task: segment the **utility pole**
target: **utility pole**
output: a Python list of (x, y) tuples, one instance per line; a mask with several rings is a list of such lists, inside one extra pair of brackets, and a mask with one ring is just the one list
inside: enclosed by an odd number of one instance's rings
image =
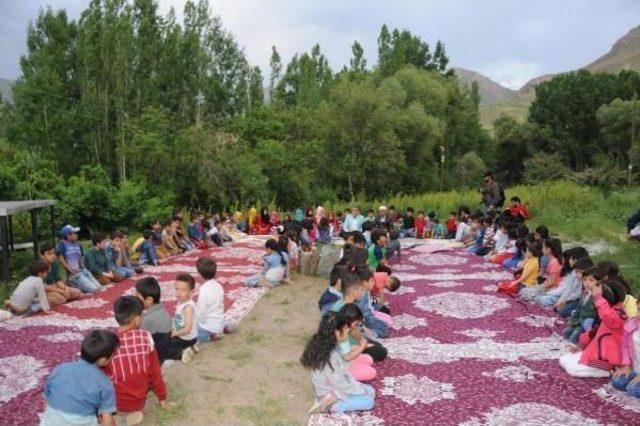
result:
[(195, 98), (196, 100), (196, 124), (200, 125), (201, 122), (203, 117), (203, 106), (205, 103), (205, 96), (201, 93), (203, 92), (199, 91)]
[(443, 191), (444, 189), (444, 174), (445, 154), (445, 149), (444, 144), (440, 146), (441, 155), (440, 159), (441, 167), (440, 190)]
[[(636, 142), (636, 130), (637, 108), (637, 94), (634, 95), (632, 109), (632, 113), (631, 120), (632, 118), (631, 129), (631, 134), (630, 153), (634, 150)], [(632, 183), (632, 175), (633, 167), (632, 160), (633, 159), (629, 158), (628, 173), (628, 186), (630, 187)]]

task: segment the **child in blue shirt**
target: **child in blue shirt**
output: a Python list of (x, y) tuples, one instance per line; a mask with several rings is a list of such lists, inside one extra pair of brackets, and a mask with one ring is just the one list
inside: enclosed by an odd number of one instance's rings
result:
[(110, 331), (102, 330), (94, 330), (84, 337), (81, 347), (81, 359), (76, 361), (64, 363), (56, 367), (47, 379), (44, 390), (44, 394), (46, 401), (46, 408), (41, 420), (40, 426), (69, 424), (98, 425), (97, 416), (101, 416), (101, 425), (106, 426), (115, 426), (113, 414), (116, 410), (116, 399), (113, 385), (109, 378), (102, 372), (101, 368), (106, 366), (119, 346), (119, 340), (116, 334)]
[(374, 275), (372, 270), (366, 267), (362, 268), (358, 268), (357, 272), (358, 278), (364, 283), (364, 291), (361, 297), (356, 302), (357, 305), (362, 313), (364, 326), (375, 333), (376, 337), (384, 338), (388, 336), (389, 330), (389, 324), (388, 324), (375, 316), (371, 298), (371, 291), (375, 285)]
[(267, 287), (274, 287), (276, 286), (285, 280), (286, 267), (288, 260), (288, 253), (282, 252), (278, 242), (274, 239), (270, 239), (265, 243), (266, 255), (263, 257), (264, 265), (263, 271), (259, 274), (249, 277), (245, 280), (245, 284), (250, 287), (262, 286)]
[(342, 281), (342, 276), (346, 271), (346, 267), (342, 266), (334, 266), (330, 273), (329, 280), (330, 280), (330, 284), (318, 301), (318, 305), (322, 316), (323, 316), (330, 311), (335, 302), (343, 298), (343, 295), (341, 291)]

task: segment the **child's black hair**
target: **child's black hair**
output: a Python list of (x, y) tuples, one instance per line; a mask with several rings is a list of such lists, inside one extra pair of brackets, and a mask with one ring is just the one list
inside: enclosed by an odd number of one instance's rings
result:
[(511, 226), (512, 227), (509, 227), (507, 234), (509, 240), (517, 240), (518, 237), (517, 230), (515, 227)]
[(375, 223), (372, 221), (367, 221), (362, 224), (362, 228), (364, 232), (368, 231), (372, 231), (375, 227)]
[(328, 230), (329, 228), (330, 223), (327, 217), (322, 217), (318, 225), (318, 229), (324, 230)]
[(562, 248), (560, 240), (556, 238), (552, 238), (545, 240), (543, 244), (548, 248), (551, 250), (551, 254), (557, 259), (560, 261), (562, 260)]
[(151, 297), (156, 305), (160, 303), (161, 295), (161, 290), (158, 282), (156, 278), (152, 277), (146, 277), (136, 281), (135, 287), (137, 292), (144, 298)]
[(536, 227), (535, 232), (536, 234), (540, 235), (541, 239), (544, 240), (548, 239), (549, 237), (549, 231), (546, 225), (538, 225), (540, 226)]
[(187, 273), (181, 273), (176, 275), (175, 281), (179, 281), (184, 282), (188, 284), (190, 289), (193, 290), (195, 287), (195, 280), (192, 275), (191, 275)]
[(358, 267), (356, 271), (356, 275), (357, 274), (360, 281), (364, 282), (369, 280), (373, 277), (373, 273), (370, 268), (366, 267)]
[(369, 257), (369, 253), (365, 248), (358, 247), (351, 245), (344, 253), (342, 264), (352, 269), (356, 267), (363, 267), (367, 265)]
[(534, 257), (539, 258), (542, 256), (541, 246), (539, 242), (535, 241), (531, 242), (529, 242), (527, 246), (528, 251), (531, 252)]
[(32, 276), (38, 276), (40, 273), (49, 271), (50, 267), (49, 263), (42, 259), (34, 259), (30, 264), (28, 269), (29, 271), (29, 275)]
[(607, 280), (613, 279), (621, 284), (629, 294), (631, 291), (630, 286), (624, 278), (620, 273), (619, 266), (614, 262), (609, 260), (605, 260), (598, 263), (598, 267), (600, 267), (605, 275)]
[(366, 243), (366, 241), (362, 233), (357, 231), (355, 231), (351, 233), (351, 235), (353, 242), (354, 245), (365, 245)]
[(529, 230), (527, 226), (523, 223), (519, 223), (521, 224), (517, 224), (516, 228), (517, 230), (517, 237), (520, 238), (526, 238), (529, 234)]
[(518, 196), (515, 196), (511, 197), (510, 201), (513, 202), (521, 203), (521, 201), (519, 197)]
[(148, 240), (152, 235), (152, 231), (149, 229), (145, 229), (142, 231), (142, 235), (145, 240)]
[(348, 325), (346, 316), (340, 313), (329, 312), (321, 319), (318, 330), (311, 338), (307, 344), (300, 359), (301, 364), (312, 371), (324, 369), (327, 364), (333, 371), (333, 367), (330, 362), (331, 355), (337, 344), (336, 331), (344, 329)]
[(329, 282), (330, 286), (334, 286), (339, 282), (337, 281), (342, 280), (342, 277), (348, 272), (346, 267), (344, 266), (339, 265), (335, 265), (330, 272), (329, 277)]
[(98, 232), (96, 233), (94, 233), (91, 238), (92, 243), (94, 246), (106, 239), (106, 238), (105, 234)]
[(204, 279), (209, 280), (215, 278), (217, 271), (217, 262), (213, 259), (209, 257), (202, 257), (197, 259), (195, 266), (197, 271)]
[(281, 258), (281, 263), (284, 267), (287, 263), (283, 254), (282, 253), (278, 243), (279, 242), (274, 239), (268, 239), (265, 244), (265, 248), (269, 249), (279, 254)]
[(577, 259), (574, 265), (574, 270), (584, 271), (589, 268), (591, 268), (594, 264), (594, 263), (590, 257), (582, 257), (578, 259)]
[(350, 293), (354, 289), (358, 288), (362, 284), (359, 278), (355, 273), (351, 272), (346, 272), (341, 278), (342, 281), (341, 286), (341, 291), (343, 295)]
[(46, 243), (48, 244), (44, 244), (40, 249), (40, 254), (43, 255), (47, 252), (51, 250), (55, 250), (55, 245), (52, 243)]
[(352, 325), (354, 322), (363, 320), (363, 315), (361, 310), (356, 303), (348, 303), (343, 306), (340, 310), (341, 315), (342, 314), (346, 316), (348, 325)]
[(436, 217), (436, 213), (434, 211), (430, 211), (432, 212), (429, 212), (428, 217), (433, 220)]
[(81, 359), (91, 364), (95, 364), (100, 358), (105, 358), (109, 359), (118, 348), (119, 346), (119, 338), (114, 332), (107, 330), (92, 330), (84, 337), (81, 346)]
[(408, 207), (406, 211), (409, 212), (414, 213), (414, 211), (413, 207)]
[(287, 253), (288, 255), (288, 248), (289, 240), (287, 236), (281, 235), (278, 240), (278, 245), (281, 253)]
[(602, 297), (612, 306), (613, 306), (624, 301), (627, 295), (627, 291), (624, 285), (617, 280), (611, 279), (602, 284), (601, 282), (600, 286), (602, 291)]
[(397, 229), (393, 229), (389, 232), (389, 236), (390, 240), (394, 241), (399, 239), (400, 235), (400, 234)]
[(582, 277), (593, 277), (596, 281), (600, 281), (601, 280), (605, 277), (605, 273), (604, 272), (600, 267), (596, 266), (593, 266), (586, 269), (582, 272)]
[(114, 303), (113, 307), (115, 319), (120, 326), (124, 326), (129, 325), (134, 318), (141, 315), (143, 311), (143, 304), (137, 297), (131, 296), (120, 296)]

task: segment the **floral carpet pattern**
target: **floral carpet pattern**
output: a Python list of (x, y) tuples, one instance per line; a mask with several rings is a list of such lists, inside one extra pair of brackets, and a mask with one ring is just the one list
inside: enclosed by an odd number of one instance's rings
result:
[(116, 285), (107, 286), (98, 293), (56, 308), (52, 314), (10, 319), (0, 323), (0, 425), (29, 425), (38, 424), (38, 414), (43, 408), (42, 388), (47, 375), (59, 363), (71, 360), (79, 356), (79, 345), (84, 335), (88, 330), (99, 327), (113, 328), (117, 326), (112, 314), (112, 303), (120, 296), (135, 293), (134, 280), (147, 276), (156, 277), (162, 289), (162, 300), (171, 315), (176, 305), (173, 280), (177, 273), (187, 272), (193, 274), (197, 281), (196, 294), (202, 281), (196, 274), (195, 263), (198, 257), (209, 256), (215, 258), (218, 263), (217, 279), (225, 289), (225, 322), (239, 323), (267, 290), (262, 288), (252, 289), (242, 285), (245, 278), (260, 271), (265, 239), (249, 238), (242, 241), (225, 247), (206, 250), (196, 250), (170, 259), (155, 267), (146, 267), (144, 273)]
[(437, 252), (433, 249), (418, 246), (404, 251), (402, 262), (394, 267), (402, 283), (401, 290), (389, 296), (394, 323), (389, 338), (380, 340), (389, 350), (389, 358), (376, 366), (379, 376), (372, 383), (377, 393), (374, 411), (351, 414), (315, 414), (309, 420), (309, 426), (430, 425), (498, 426), (509, 425), (640, 425), (640, 401), (612, 388), (606, 379), (579, 379), (568, 376), (560, 367), (557, 360), (567, 347), (561, 336), (563, 323), (553, 312), (496, 292), (496, 285), (510, 276), (499, 268), (461, 250)]

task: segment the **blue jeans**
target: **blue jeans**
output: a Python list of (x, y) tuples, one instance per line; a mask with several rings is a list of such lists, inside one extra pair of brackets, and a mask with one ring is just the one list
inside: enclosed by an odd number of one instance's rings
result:
[(362, 395), (351, 395), (347, 396), (347, 400), (339, 400), (333, 407), (333, 411), (339, 412), (372, 410), (374, 406), (375, 396), (375, 390), (369, 385), (363, 385), (366, 392)]
[(409, 229), (405, 229), (401, 231), (401, 236), (404, 238), (411, 238), (415, 237), (415, 228), (411, 228)]
[(78, 273), (74, 275), (69, 277), (68, 280), (71, 284), (85, 293), (92, 293), (98, 290), (102, 287), (101, 285), (86, 268), (82, 268)]
[(638, 373), (632, 371), (629, 375), (625, 376), (621, 376), (612, 380), (611, 385), (618, 390), (622, 391), (626, 391), (629, 395), (636, 398), (640, 398), (640, 382), (630, 383), (637, 375)]
[(570, 301), (565, 304), (564, 308), (557, 310), (557, 312), (560, 316), (564, 318), (568, 318), (575, 309), (579, 307), (579, 300), (572, 300), (574, 301)]
[(383, 321), (377, 318), (375, 315), (372, 314), (363, 320), (366, 327), (373, 331), (378, 337), (383, 338), (387, 337), (389, 332), (389, 326)]
[(131, 277), (136, 274), (133, 268), (125, 267), (117, 267), (117, 265), (114, 269), (114, 273), (121, 276), (127, 278)]
[(585, 331), (582, 326), (579, 326), (575, 327), (568, 327), (564, 329), (563, 333), (564, 337), (572, 343), (577, 345), (580, 335)]
[(548, 307), (553, 305), (559, 300), (559, 296), (553, 295), (540, 295), (535, 298), (535, 302), (541, 305), (542, 306)]
[(519, 262), (523, 259), (520, 258), (522, 257), (514, 256), (513, 257), (503, 262), (503, 267), (506, 268), (516, 268)]
[(140, 251), (140, 263), (145, 264), (157, 265), (158, 263), (157, 253), (153, 242), (146, 241), (141, 244), (139, 249)]

